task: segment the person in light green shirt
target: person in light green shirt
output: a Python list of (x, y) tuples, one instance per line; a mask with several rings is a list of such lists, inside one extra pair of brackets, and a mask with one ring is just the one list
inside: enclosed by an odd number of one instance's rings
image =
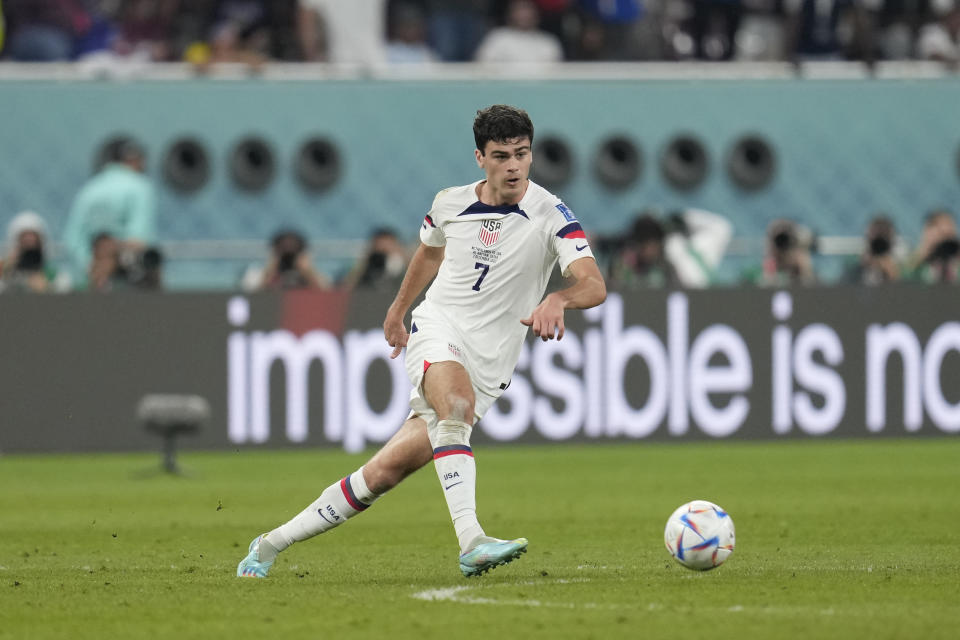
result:
[(64, 242), (75, 270), (76, 282), (82, 285), (86, 280), (92, 256), (92, 242), (97, 236), (108, 234), (119, 242), (121, 254), (128, 256), (129, 261), (135, 261), (141, 252), (156, 241), (157, 211), (156, 189), (150, 180), (144, 175), (145, 157), (143, 150), (134, 142), (127, 140), (116, 144), (108, 153), (109, 161), (78, 192), (71, 207), (64, 232)]

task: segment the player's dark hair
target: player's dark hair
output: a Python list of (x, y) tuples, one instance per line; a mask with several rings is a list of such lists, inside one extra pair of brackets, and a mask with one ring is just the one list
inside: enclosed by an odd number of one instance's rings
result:
[(487, 142), (492, 141), (502, 143), (527, 137), (532, 145), (534, 134), (534, 129), (532, 121), (526, 111), (509, 105), (497, 104), (478, 111), (473, 126), (476, 148), (484, 155)]

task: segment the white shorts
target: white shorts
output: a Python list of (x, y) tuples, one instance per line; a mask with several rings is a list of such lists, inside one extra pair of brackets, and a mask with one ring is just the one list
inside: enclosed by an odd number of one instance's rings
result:
[[(472, 381), (475, 377), (462, 340), (456, 331), (447, 324), (420, 317), (411, 325), (411, 334), (406, 347), (405, 362), (407, 372), (413, 388), (410, 395), (411, 416), (418, 415), (424, 418), (429, 425), (436, 417), (436, 413), (426, 400), (422, 390), (422, 382), (427, 366), (434, 363), (448, 361), (458, 362), (465, 368)], [(481, 390), (475, 384), (472, 385), (475, 396), (474, 409), (474, 423), (481, 418), (497, 399), (500, 394), (493, 396)]]

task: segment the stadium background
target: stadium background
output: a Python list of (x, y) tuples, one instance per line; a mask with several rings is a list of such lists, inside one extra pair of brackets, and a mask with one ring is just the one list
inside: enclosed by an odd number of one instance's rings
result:
[[(440, 187), (476, 178), (470, 123), (477, 107), (500, 101), (524, 105), (534, 117), (541, 151), (534, 166), (594, 233), (619, 234), (641, 208), (701, 207), (731, 219), (736, 239), (717, 276), (721, 282), (736, 283), (743, 266), (759, 261), (766, 224), (783, 216), (806, 224), (821, 237), (820, 273), (827, 282), (838, 278), (844, 257), (857, 253), (866, 222), (880, 211), (892, 217), (904, 238), (916, 242), (926, 211), (960, 201), (960, 138), (954, 122), (960, 84), (954, 76), (917, 79), (900, 69), (901, 78), (784, 79), (785, 66), (732, 67), (743, 78), (723, 78), (728, 72), (701, 67), (662, 67), (657, 71), (602, 66), (508, 80), (465, 68), (445, 79), (399, 79), (384, 71), (382, 78), (331, 79), (301, 71), (290, 79), (235, 77), (183, 80), (183, 69), (150, 79), (119, 82), (77, 78), (77, 71), (38, 71), (38, 78), (3, 80), (0, 89), (6, 115), (0, 122), (1, 224), (23, 209), (40, 211), (58, 239), (72, 198), (92, 170), (102, 145), (123, 134), (143, 142), (160, 195), (160, 237), (169, 259), (164, 276), (172, 289), (223, 289), (236, 287), (244, 268), (263, 254), (266, 239), (283, 225), (301, 229), (312, 241), (318, 266), (335, 276), (349, 268), (372, 228), (389, 225), (414, 242), (418, 219)], [(769, 177), (758, 187), (743, 187), (732, 178), (729, 167), (743, 138), (765, 142), (771, 157)], [(312, 166), (322, 186), (306, 189), (298, 178), (298, 152), (311, 140), (332, 145)], [(635, 168), (629, 155), (600, 157), (611, 138), (622, 140), (636, 152)], [(205, 159), (185, 167), (180, 143), (195, 142)], [(848, 75), (864, 72), (860, 65), (821, 65), (820, 74)], [(748, 179), (767, 170), (767, 159), (750, 156), (760, 167), (741, 161)], [(236, 150), (251, 139), (267, 147), (252, 158)], [(663, 166), (676, 164), (680, 179), (694, 184), (679, 187), (664, 175)], [(701, 147), (703, 158), (670, 144), (682, 137)], [(167, 177), (172, 170), (184, 181), (207, 179), (186, 192)], [(611, 186), (596, 174), (599, 164), (626, 184)], [(255, 188), (237, 186), (233, 171), (258, 184)]]
[[(683, 638), (953, 638), (960, 619), (955, 600), (960, 512), (955, 496), (960, 425), (960, 305), (955, 286), (905, 283), (882, 287), (840, 285), (838, 272), (861, 249), (865, 221), (882, 210), (914, 247), (927, 210), (960, 202), (960, 135), (954, 114), (960, 82), (950, 69), (922, 62), (769, 63), (564, 64), (548, 72), (455, 65), (418, 70), (310, 64), (216, 65), (202, 73), (184, 63), (124, 67), (119, 77), (92, 64), (0, 65), (0, 229), (24, 208), (38, 211), (50, 224), (55, 258), (70, 201), (116, 135), (134, 136), (149, 153), (148, 174), (158, 188), (166, 291), (27, 295), (7, 289), (0, 294), (0, 524), (7, 551), (0, 555), (0, 638), (337, 636), (404, 639), (450, 636), (452, 619), (461, 638)], [(603, 308), (569, 315), (570, 332), (562, 342), (528, 342), (508, 394), (474, 434), (483, 475), (477, 494), (489, 532), (530, 537), (530, 555), (477, 581), (463, 581), (433, 471), (415, 474), (345, 529), (287, 551), (264, 582), (233, 578), (250, 536), (302, 509), (331, 480), (355, 470), (403, 411), (404, 378), (388, 360), (379, 324), (392, 291), (240, 291), (240, 273), (266, 256), (268, 238), (281, 225), (304, 229), (319, 267), (337, 276), (361, 254), (371, 229), (388, 223), (410, 242), (436, 189), (476, 178), (469, 124), (476, 108), (501, 100), (527, 107), (537, 122), (537, 177), (563, 196), (592, 232), (617, 236), (640, 208), (703, 207), (731, 219), (735, 235), (719, 273), (722, 285), (704, 290), (613, 290)], [(737, 554), (718, 571), (691, 573), (672, 562), (663, 550), (663, 521), (678, 503), (707, 497), (728, 509), (737, 522)], [(788, 215), (820, 234), (815, 257), (822, 285), (781, 289), (741, 285), (740, 270), (761, 260), (767, 222)], [(210, 402), (210, 420), (180, 445), (179, 475), (156, 463), (160, 442), (138, 419), (138, 402), (154, 393), (196, 394)], [(303, 165), (297, 154), (309, 140), (320, 141)]]
[[(642, 207), (700, 207), (724, 214), (733, 223), (735, 239), (720, 269), (720, 280), (735, 286), (742, 266), (759, 261), (765, 228), (771, 219), (790, 216), (821, 235), (818, 265), (826, 282), (860, 246), (862, 227), (879, 210), (890, 214), (905, 237), (917, 239), (925, 211), (960, 200), (957, 132), (953, 107), (960, 97), (960, 83), (953, 76), (840, 79), (779, 77), (777, 64), (750, 68), (747, 77), (719, 77), (711, 68), (688, 68), (698, 79), (652, 77), (650, 68), (595, 67), (583, 78), (577, 66), (549, 77), (498, 79), (467, 67), (448, 78), (321, 78), (280, 65), (256, 80), (228, 74), (186, 81), (182, 66), (157, 77), (120, 82), (74, 76), (70, 67), (27, 67), (28, 76), (3, 79), (0, 94), (7, 116), (0, 121), (0, 225), (22, 209), (42, 211), (57, 239), (72, 197), (97, 164), (104, 146), (119, 136), (134, 136), (148, 149), (150, 173), (160, 192), (160, 240), (168, 259), (165, 269), (168, 292), (157, 299), (120, 294), (106, 305), (77, 293), (41, 301), (6, 295), (2, 299), (8, 359), (21, 364), (5, 371), (4, 406), (23, 428), (0, 442), (5, 450), (129, 449), (151, 447), (146, 434), (131, 436), (135, 399), (149, 392), (198, 393), (213, 400), (213, 433), (199, 442), (227, 447), (225, 304), (245, 267), (264, 252), (266, 239), (279, 227), (301, 228), (310, 239), (316, 264), (332, 273), (344, 270), (357, 258), (371, 229), (391, 225), (413, 242), (422, 215), (438, 187), (475, 179), (470, 123), (476, 107), (499, 101), (524, 105), (537, 123), (538, 177), (559, 192), (592, 232), (616, 235)], [(826, 289), (814, 289), (804, 309), (820, 308), (795, 330), (850, 312), (862, 322), (907, 323), (921, 346), (954, 318), (942, 287), (915, 291), (908, 310), (878, 304), (885, 294), (835, 296)], [(320, 296), (311, 304), (315, 314), (335, 300), (359, 310), (334, 332), (342, 340), (345, 331), (377, 332), (380, 298)], [(666, 297), (627, 291), (631, 326), (650, 328), (666, 342)], [(948, 415), (946, 432), (955, 431), (957, 391), (950, 371), (960, 350), (949, 338), (937, 374)], [(631, 391), (634, 408), (643, 407), (651, 377), (649, 360), (635, 359), (612, 384)], [(272, 365), (268, 396), (275, 432), (284, 424), (288, 386), (281, 357)], [(747, 136), (767, 146), (769, 161), (739, 162), (740, 176), (757, 178), (758, 186), (738, 182), (735, 171), (737, 144)], [(314, 362), (310, 392), (311, 416), (323, 416), (329, 373)], [(900, 377), (921, 376), (897, 350), (884, 362), (894, 390)], [(774, 291), (748, 288), (736, 294), (769, 318)], [(771, 436), (769, 411), (756, 411), (736, 435)], [(901, 403), (913, 381), (888, 402), (895, 433), (909, 433)], [(169, 362), (180, 338), (168, 329), (175, 327), (205, 345)], [(91, 351), (82, 357), (66, 358), (84, 338), (83, 326), (98, 327)], [(694, 307), (719, 309), (737, 292), (721, 290)], [(773, 320), (752, 320), (743, 328), (748, 335), (769, 336)], [(847, 384), (863, 389), (863, 374), (846, 358)], [(611, 139), (631, 147), (636, 156), (602, 152)], [(295, 334), (324, 327), (306, 312)], [(320, 156), (298, 156), (305, 143), (327, 144)], [(290, 294), (265, 295), (268, 307), (285, 308)], [(862, 418), (835, 433), (868, 434)], [(860, 67), (829, 65), (810, 68), (838, 75)], [(678, 137), (700, 147), (703, 154), (676, 151)], [(321, 181), (312, 189), (299, 177), (305, 168)], [(275, 318), (256, 327), (267, 332), (286, 326)], [(701, 312), (696, 322), (708, 324), (724, 314)], [(822, 388), (811, 396), (821, 410), (827, 398)], [(719, 393), (712, 401), (722, 408), (734, 394)], [(61, 369), (67, 373), (58, 385), (44, 382)], [(312, 436), (308, 443), (323, 444), (343, 439)], [(518, 434), (539, 439), (532, 423)], [(194, 145), (193, 158), (185, 160), (182, 144)], [(146, 348), (138, 360), (129, 347), (140, 343)], [(238, 152), (252, 139), (262, 150)], [(764, 368), (754, 362), (753, 379), (762, 379)], [(181, 375), (184, 366), (207, 377)], [(290, 445), (275, 436), (265, 444)], [(102, 403), (104, 393), (123, 401)], [(653, 437), (666, 435), (666, 420)], [(70, 437), (56, 435), (65, 424)]]

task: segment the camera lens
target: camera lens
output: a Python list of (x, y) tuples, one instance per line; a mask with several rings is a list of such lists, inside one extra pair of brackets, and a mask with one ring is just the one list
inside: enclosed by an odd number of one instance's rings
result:
[(785, 250), (791, 248), (794, 243), (794, 238), (792, 234), (787, 231), (781, 231), (773, 236), (773, 242), (775, 247), (780, 250)]
[(42, 249), (36, 247), (25, 249), (20, 255), (17, 264), (17, 268), (24, 271), (39, 271), (43, 266), (43, 254)]
[(932, 259), (946, 260), (951, 259), (960, 253), (960, 241), (954, 238), (949, 238), (936, 245), (932, 253)]
[(872, 255), (879, 256), (887, 254), (891, 248), (891, 244), (888, 238), (882, 236), (878, 236), (870, 239), (870, 252)]
[(290, 271), (294, 267), (297, 255), (295, 252), (285, 252), (279, 257), (278, 266), (279, 271)]

